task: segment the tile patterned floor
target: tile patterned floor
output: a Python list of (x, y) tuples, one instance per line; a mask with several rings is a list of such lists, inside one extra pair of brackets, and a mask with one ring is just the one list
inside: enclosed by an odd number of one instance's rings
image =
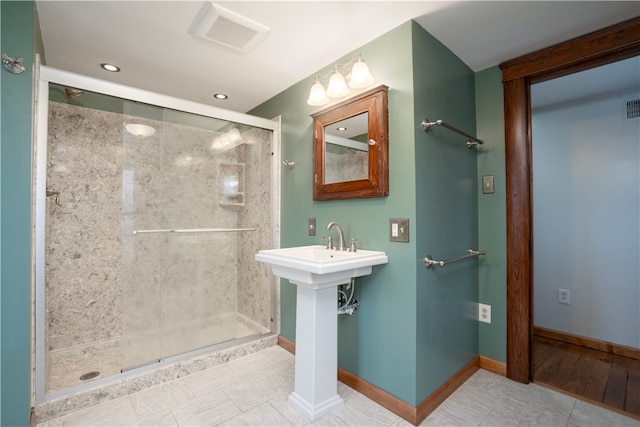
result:
[[(412, 426), (405, 421), (354, 390), (340, 383), (338, 392), (346, 404), (312, 424), (288, 405), (287, 398), (293, 389), (294, 373), (294, 357), (282, 348), (275, 346), (217, 367), (56, 419), (38, 425), (44, 427), (73, 426), (315, 426)], [(428, 426), (627, 426), (640, 427), (640, 421), (592, 405), (534, 384), (523, 385), (481, 369), (432, 413), (421, 425)]]

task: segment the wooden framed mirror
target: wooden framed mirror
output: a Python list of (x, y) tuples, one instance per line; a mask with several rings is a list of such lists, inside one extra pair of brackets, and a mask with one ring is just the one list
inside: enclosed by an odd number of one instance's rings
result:
[(317, 201), (378, 197), (388, 196), (388, 86), (381, 85), (377, 87), (313, 114), (314, 179), (313, 190), (313, 199)]

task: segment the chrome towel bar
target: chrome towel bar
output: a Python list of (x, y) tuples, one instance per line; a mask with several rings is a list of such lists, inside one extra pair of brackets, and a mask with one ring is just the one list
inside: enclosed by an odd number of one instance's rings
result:
[(256, 231), (256, 228), (195, 228), (193, 229), (160, 229), (138, 230), (133, 230), (134, 235), (140, 234), (161, 233), (208, 233), (231, 232)]
[(455, 258), (448, 260), (444, 260), (438, 261), (432, 259), (431, 255), (427, 255), (424, 260), (426, 268), (430, 268), (434, 266), (443, 266), (466, 259), (477, 256), (486, 255), (486, 250), (479, 250), (469, 249), (468, 254)]
[(478, 145), (479, 144), (481, 145), (485, 143), (480, 139), (459, 129), (447, 123), (442, 120), (438, 120), (431, 122), (428, 118), (424, 118), (421, 124), (425, 133), (429, 131), (431, 127), (436, 126), (436, 125), (445, 127), (457, 133), (469, 138), (466, 144), (469, 149)]

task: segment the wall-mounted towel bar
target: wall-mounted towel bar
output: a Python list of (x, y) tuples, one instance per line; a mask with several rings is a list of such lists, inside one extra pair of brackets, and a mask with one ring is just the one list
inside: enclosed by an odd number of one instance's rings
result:
[(476, 137), (465, 132), (455, 127), (450, 125), (442, 120), (438, 120), (431, 122), (428, 118), (424, 118), (421, 124), (425, 133), (429, 131), (431, 127), (438, 125), (445, 127), (470, 139), (465, 143), (469, 149), (478, 145), (478, 144), (482, 145), (484, 142)]
[(196, 228), (194, 229), (159, 229), (137, 230), (133, 230), (134, 235), (140, 234), (163, 233), (209, 233), (232, 232), (255, 231), (257, 228)]
[(469, 249), (468, 254), (455, 258), (448, 260), (444, 260), (438, 261), (432, 259), (431, 255), (427, 255), (424, 260), (426, 268), (430, 268), (434, 266), (443, 266), (466, 259), (477, 256), (486, 255), (486, 250), (479, 250)]

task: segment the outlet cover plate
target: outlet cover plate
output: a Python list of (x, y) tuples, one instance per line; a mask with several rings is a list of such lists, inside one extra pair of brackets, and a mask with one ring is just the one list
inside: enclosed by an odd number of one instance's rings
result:
[(478, 320), (482, 322), (489, 323), (491, 323), (491, 306), (486, 304), (479, 303), (479, 309), (478, 311), (479, 315)]
[(390, 218), (389, 230), (390, 242), (409, 242), (409, 218)]
[(316, 236), (316, 218), (309, 218), (308, 223), (308, 235), (311, 236)]
[(570, 291), (566, 289), (558, 289), (558, 303), (570, 305)]

